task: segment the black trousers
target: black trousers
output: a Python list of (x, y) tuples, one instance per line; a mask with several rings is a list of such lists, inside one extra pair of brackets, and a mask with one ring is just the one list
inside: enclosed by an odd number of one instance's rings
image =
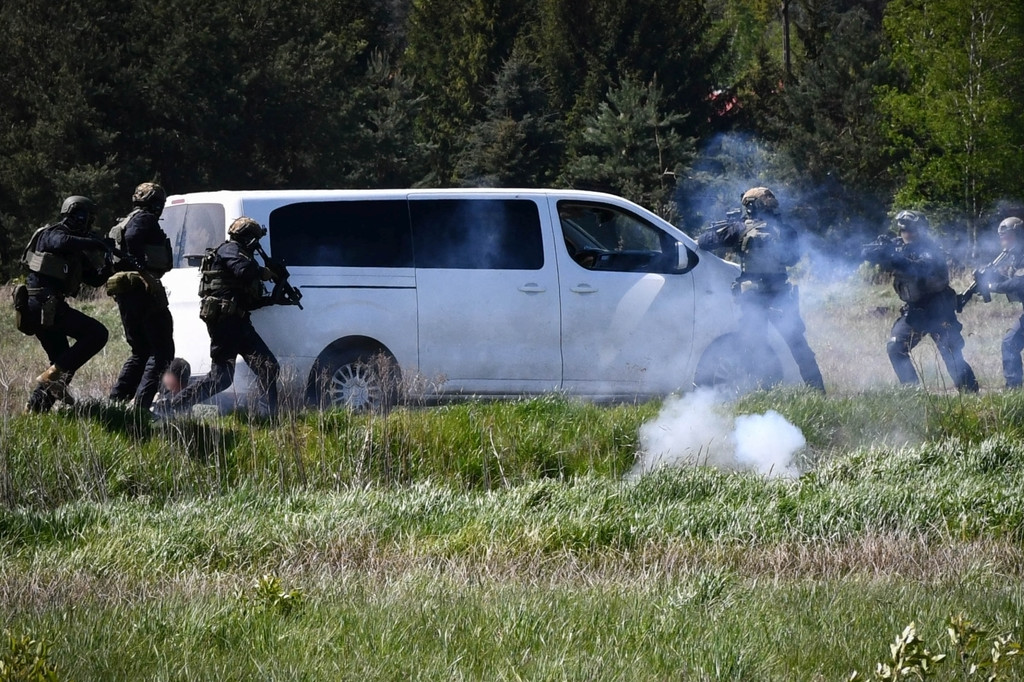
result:
[[(64, 300), (58, 300), (53, 324), (49, 327), (38, 326), (35, 334), (47, 355), (50, 363), (72, 374), (76, 372), (105, 346), (109, 336), (108, 331), (102, 323), (69, 306)], [(36, 320), (40, 319), (41, 310), (47, 297), (29, 296), (29, 309)], [(74, 343), (69, 343), (68, 338), (74, 339)]]
[(171, 401), (170, 408), (176, 411), (188, 408), (225, 390), (232, 384), (237, 356), (241, 356), (256, 376), (262, 394), (266, 399), (271, 416), (277, 414), (279, 364), (272, 352), (253, 327), (249, 315), (232, 315), (207, 325), (211, 340), (211, 370), (203, 380), (191, 384)]
[(901, 384), (917, 384), (919, 378), (909, 354), (927, 334), (933, 339), (954, 384), (959, 390), (978, 392), (979, 386), (973, 370), (963, 357), (962, 351), (965, 344), (962, 334), (962, 327), (955, 314), (956, 296), (952, 289), (948, 289), (924, 300), (904, 307), (901, 317), (895, 321), (887, 347), (887, 354)]
[(160, 386), (162, 375), (174, 356), (173, 321), (168, 307), (146, 292), (133, 292), (116, 296), (126, 340), (131, 350), (110, 393), (111, 400), (128, 400), (134, 398), (136, 406), (142, 409), (149, 409)]
[(822, 375), (815, 356), (806, 339), (806, 328), (799, 311), (798, 291), (796, 287), (786, 285), (780, 288), (769, 290), (758, 288), (740, 294), (740, 300), (743, 317), (744, 334), (756, 338), (768, 324), (774, 326), (789, 348), (805, 385), (824, 392), (825, 388)]

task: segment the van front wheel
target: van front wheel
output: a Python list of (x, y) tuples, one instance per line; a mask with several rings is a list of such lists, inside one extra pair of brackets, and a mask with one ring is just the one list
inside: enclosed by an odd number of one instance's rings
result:
[(338, 408), (361, 412), (374, 412), (387, 410), (398, 402), (400, 376), (396, 362), (390, 355), (382, 351), (372, 352), (356, 349), (338, 353), (321, 359), (317, 364), (316, 375), (317, 394), (322, 408)]
[(779, 358), (769, 346), (745, 340), (739, 334), (728, 334), (709, 346), (702, 357), (694, 377), (694, 386), (713, 388), (738, 396), (756, 390), (770, 388), (783, 380), (783, 370)]

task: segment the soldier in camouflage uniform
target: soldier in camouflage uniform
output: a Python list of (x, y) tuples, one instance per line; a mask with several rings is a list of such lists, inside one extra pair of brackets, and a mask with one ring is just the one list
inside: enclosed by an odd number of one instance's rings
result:
[[(37, 230), (31, 237), (22, 258), (29, 271), (25, 284), (15, 290), (15, 306), (18, 330), (37, 337), (52, 364), (36, 380), (36, 384), (28, 400), (27, 409), (32, 412), (46, 412), (58, 401), (73, 404), (68, 387), (75, 373), (104, 347), (108, 339), (108, 331), (102, 323), (69, 306), (65, 298), (78, 296), (83, 283), (93, 286), (102, 286), (111, 272), (106, 250), (100, 240), (88, 234), (97, 210), (94, 202), (84, 196), (71, 196), (63, 202), (60, 222)], [(75, 340), (69, 346), (68, 337)]]
[(211, 370), (206, 377), (182, 390), (169, 403), (169, 412), (183, 411), (227, 389), (232, 383), (237, 356), (241, 355), (256, 377), (267, 402), (271, 416), (276, 415), (279, 367), (277, 359), (253, 326), (250, 317), (250, 311), (273, 303), (271, 299), (264, 295), (263, 282), (272, 279), (272, 273), (253, 259), (254, 247), (267, 230), (249, 217), (240, 217), (228, 229), (229, 239), (216, 248), (208, 251), (200, 267), (201, 275), (200, 291), (201, 301), (200, 316), (206, 324), (211, 340)]
[[(740, 256), (741, 273), (733, 286), (738, 295), (743, 317), (740, 323), (745, 327), (743, 336), (752, 339), (769, 323), (775, 327), (788, 346), (806, 386), (825, 392), (824, 382), (814, 354), (805, 337), (806, 328), (800, 314), (797, 288), (789, 283), (787, 268), (798, 262), (800, 257), (797, 236), (794, 229), (779, 219), (779, 204), (771, 189), (756, 186), (742, 195), (743, 221), (732, 221), (704, 232), (698, 237), (698, 247), (712, 251), (732, 250)], [(749, 352), (756, 349), (739, 349), (739, 352)]]
[(131, 350), (108, 397), (115, 401), (134, 400), (135, 407), (149, 409), (159, 388), (162, 375), (174, 356), (173, 321), (168, 306), (167, 295), (159, 279), (173, 267), (170, 241), (160, 226), (159, 219), (166, 201), (166, 193), (160, 185), (148, 182), (138, 185), (132, 199), (134, 210), (110, 230), (109, 236), (119, 251), (130, 256), (131, 262), (121, 259), (115, 264), (120, 271), (107, 281), (107, 291), (117, 302), (127, 342)]
[(881, 237), (873, 244), (864, 247), (863, 258), (892, 274), (894, 289), (904, 304), (894, 325), (887, 346), (887, 354), (901, 384), (915, 384), (920, 381), (909, 354), (926, 335), (931, 336), (956, 387), (961, 391), (976, 392), (980, 389), (974, 372), (963, 356), (964, 341), (957, 315), (957, 296), (949, 284), (949, 273), (946, 257), (938, 243), (930, 234), (926, 217), (919, 212), (904, 210), (895, 217), (900, 234), (897, 238)]

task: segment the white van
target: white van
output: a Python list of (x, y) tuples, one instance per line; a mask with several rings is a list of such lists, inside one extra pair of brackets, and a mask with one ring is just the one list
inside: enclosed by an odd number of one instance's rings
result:
[[(169, 196), (161, 221), (174, 247), (175, 268), (165, 276), (174, 322), (177, 354), (190, 362), (194, 376), (209, 371), (209, 337), (198, 315), (199, 262), (206, 250), (224, 241), (228, 224), (245, 214), (269, 228), (262, 246), (290, 269), (292, 284), (301, 288), (303, 307), (271, 306), (252, 313), (253, 324), (281, 362), (284, 388), (302, 393), (314, 404), (372, 408), (395, 397), (394, 383), (381, 373), (382, 357), (400, 374), (405, 399), (430, 401), (458, 396), (517, 396), (555, 391), (597, 399), (642, 399), (705, 384), (767, 384), (799, 376), (782, 340), (770, 330), (756, 359), (736, 341), (738, 309), (730, 290), (737, 267), (697, 248), (694, 241), (658, 216), (620, 197), (594, 192), (541, 189), (222, 191)], [(243, 398), (252, 377), (239, 361), (234, 397)]]

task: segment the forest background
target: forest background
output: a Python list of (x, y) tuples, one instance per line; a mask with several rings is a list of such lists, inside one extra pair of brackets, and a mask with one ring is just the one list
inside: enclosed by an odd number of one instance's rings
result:
[(894, 209), (923, 208), (942, 232), (972, 247), (1002, 218), (1020, 210), (1024, 191), (1024, 5), (1017, 0), (781, 0), (445, 0), (309, 0), (296, 4), (261, 0), (155, 0), (139, 4), (127, 0), (23, 1), (0, 4), (0, 257), (5, 278), (17, 273), (21, 247), (33, 229), (55, 218), (63, 196), (85, 193), (101, 205), (101, 226), (128, 212), (132, 187), (154, 179), (173, 193), (218, 189), (434, 187), (438, 186), (553, 186), (608, 190), (644, 204), (692, 233), (736, 204), (743, 188), (766, 183), (779, 194), (786, 212), (811, 234), (834, 241), (882, 232)]

